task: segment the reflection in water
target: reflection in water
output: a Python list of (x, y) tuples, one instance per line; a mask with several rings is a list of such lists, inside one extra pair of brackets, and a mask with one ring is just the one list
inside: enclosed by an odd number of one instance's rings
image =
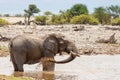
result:
[(16, 77), (20, 77), (24, 76), (27, 77), (31, 77), (37, 79), (51, 80), (55, 80), (54, 75), (54, 73), (52, 72), (34, 72), (36, 73), (31, 72), (25, 73), (27, 72), (15, 72), (12, 74)]
[(15, 72), (14, 71), (13, 76), (18, 77), (22, 77), (23, 76), (23, 72)]
[(41, 80), (59, 80), (57, 79), (64, 80), (79, 80), (77, 78), (79, 77), (77, 75), (73, 75), (72, 73), (72, 75), (68, 74), (69, 75), (65, 74), (67, 73), (63, 74), (60, 72), (59, 73), (55, 72), (15, 72), (12, 74), (16, 77), (30, 77), (34, 78), (38, 80), (38, 79)]
[(49, 80), (55, 80), (55, 76), (53, 72), (42, 72), (42, 79)]

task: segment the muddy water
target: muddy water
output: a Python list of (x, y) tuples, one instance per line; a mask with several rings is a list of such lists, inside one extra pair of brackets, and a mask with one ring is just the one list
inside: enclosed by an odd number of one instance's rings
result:
[[(86, 56), (83, 55), (79, 58), (77, 58), (73, 61), (69, 63), (65, 64), (56, 64), (55, 68), (55, 72), (42, 72), (42, 66), (40, 64), (28, 65), (24, 65), (24, 68), (25, 72), (23, 73), (19, 73), (13, 72), (13, 67), (11, 62), (10, 61), (9, 56), (7, 57), (0, 57), (0, 74), (4, 75), (8, 75), (21, 76), (30, 77), (41, 80), (41, 79), (46, 80), (119, 80), (120, 78), (120, 55), (108, 55)], [(58, 60), (68, 57), (69, 56), (64, 56), (60, 57), (56, 57), (57, 61)]]

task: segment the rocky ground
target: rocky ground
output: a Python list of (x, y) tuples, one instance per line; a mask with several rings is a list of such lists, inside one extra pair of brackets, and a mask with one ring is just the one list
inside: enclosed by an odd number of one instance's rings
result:
[[(33, 25), (28, 26), (22, 25), (11, 25), (3, 27), (0, 27), (0, 33), (3, 37), (12, 38), (17, 35), (28, 34), (36, 36), (47, 35), (45, 34), (55, 33), (59, 33), (64, 34), (67, 38), (68, 39), (74, 42), (78, 48), (81, 54), (119, 54), (120, 52), (120, 35), (119, 26), (112, 26), (108, 25), (104, 26), (100, 25), (99, 26), (87, 25), (49, 25), (41, 26), (37, 26), (33, 24)], [(95, 41), (101, 40), (99, 39), (104, 39), (106, 40), (110, 38), (110, 36), (114, 34), (115, 32), (115, 39), (116, 43), (113, 44), (109, 43), (98, 43)], [(8, 42), (10, 41), (3, 41), (1, 40), (0, 42), (0, 46), (7, 46), (8, 48)]]

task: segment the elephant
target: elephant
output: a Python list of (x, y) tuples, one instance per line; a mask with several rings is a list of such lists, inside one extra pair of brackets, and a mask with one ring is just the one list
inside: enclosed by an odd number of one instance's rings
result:
[[(73, 60), (77, 57), (79, 56), (79, 52), (78, 52), (77, 48), (74, 43), (70, 41), (65, 39), (65, 36), (61, 34), (62, 35), (54, 34), (50, 34), (46, 36), (45, 37), (45, 38), (38, 37), (25, 35), (19, 35), (10, 40), (9, 47), (10, 57), (14, 68), (14, 72), (15, 71), (23, 72), (24, 71), (23, 66), (25, 64), (34, 64), (40, 62), (42, 63), (43, 71), (54, 71), (55, 65), (55, 63), (60, 64), (71, 62)], [(59, 61), (56, 61), (54, 58), (54, 57), (56, 54), (60, 54), (60, 55), (64, 52), (65, 52), (69, 55), (70, 55), (67, 59)]]

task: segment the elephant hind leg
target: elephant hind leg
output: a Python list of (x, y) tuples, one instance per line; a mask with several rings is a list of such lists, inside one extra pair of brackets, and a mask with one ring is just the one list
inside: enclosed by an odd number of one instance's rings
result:
[(11, 56), (11, 60), (13, 64), (14, 70), (14, 71), (18, 71), (18, 69), (17, 65), (15, 61), (14, 55), (13, 54), (9, 55)]
[(12, 56), (14, 57), (12, 63), (13, 61), (14, 71), (18, 71), (23, 72), (24, 71), (23, 67), (23, 63), (24, 64), (26, 60), (26, 56), (21, 54), (25, 54), (23, 53), (17, 53), (16, 55), (16, 53)]

